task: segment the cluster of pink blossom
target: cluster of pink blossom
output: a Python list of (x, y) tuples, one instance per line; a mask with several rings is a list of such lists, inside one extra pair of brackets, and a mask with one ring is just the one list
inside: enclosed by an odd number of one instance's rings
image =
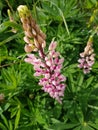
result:
[(62, 64), (64, 62), (64, 58), (60, 58), (60, 53), (55, 51), (56, 46), (56, 42), (52, 41), (50, 45), (48, 50), (49, 50), (48, 54), (46, 55), (41, 52), (41, 50), (39, 50), (39, 57), (37, 57), (33, 54), (27, 54), (27, 56), (29, 57), (25, 58), (25, 62), (27, 62), (33, 65), (34, 65), (34, 69), (35, 71), (34, 75), (37, 76), (42, 76), (40, 80), (39, 81), (39, 85), (40, 85), (44, 86), (42, 88), (45, 92), (49, 93), (49, 95), (53, 98), (55, 98), (58, 102), (62, 103), (62, 97), (64, 96), (64, 92), (66, 85), (65, 86), (64, 81), (66, 81), (66, 80), (65, 76), (61, 74)]
[(84, 50), (84, 52), (80, 53), (80, 59), (78, 60), (79, 64), (78, 67), (82, 69), (83, 69), (84, 74), (90, 73), (91, 68), (92, 70), (92, 66), (94, 63), (94, 56), (95, 58), (94, 49), (92, 47), (92, 42), (90, 38), (87, 43), (87, 45)]
[(90, 57), (89, 55), (84, 57), (84, 56), (81, 55), (81, 52), (80, 54), (81, 58), (77, 61), (81, 64), (78, 65), (78, 67), (83, 69), (84, 74), (90, 73), (91, 68), (92, 70), (92, 66), (94, 63), (94, 56), (96, 55), (92, 54)]

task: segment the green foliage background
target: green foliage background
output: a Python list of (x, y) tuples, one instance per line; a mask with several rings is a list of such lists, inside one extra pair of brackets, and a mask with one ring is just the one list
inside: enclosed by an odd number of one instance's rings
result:
[[(98, 15), (96, 12), (96, 16), (93, 16), (93, 12), (98, 8), (98, 0), (21, 0), (0, 0), (0, 95), (2, 92), (5, 96), (4, 100), (0, 104), (0, 130), (63, 130), (98, 130), (98, 37), (97, 33), (94, 37), (94, 48), (96, 56), (95, 63), (92, 70), (90, 74), (84, 75), (82, 71), (77, 67), (77, 61), (79, 57), (79, 53), (83, 51), (89, 37), (94, 27), (98, 26)], [(65, 59), (63, 68), (62, 73), (67, 77), (65, 94), (62, 105), (53, 99), (49, 97), (49, 95), (41, 90), (41, 86), (38, 86), (38, 81), (39, 79), (33, 76), (34, 71), (32, 66), (24, 62), (24, 58), (26, 55), (24, 51), (24, 47), (25, 43), (23, 40), (23, 35), (24, 37), (22, 26), (17, 11), (17, 7), (22, 4), (27, 6), (31, 11), (33, 16), (43, 31), (47, 36), (47, 48), (53, 37), (58, 43), (57, 49)], [(7, 13), (7, 9), (11, 10), (15, 22), (10, 21)], [(18, 33), (12, 33), (12, 28), (16, 29)], [(93, 17), (93, 21), (89, 21), (91, 17)]]

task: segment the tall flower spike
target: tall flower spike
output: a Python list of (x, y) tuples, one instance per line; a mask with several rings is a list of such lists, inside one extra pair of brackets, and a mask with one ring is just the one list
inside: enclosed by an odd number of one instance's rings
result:
[[(58, 102), (62, 103), (62, 98), (64, 95), (64, 91), (66, 86), (64, 83), (66, 80), (65, 76), (61, 74), (62, 65), (64, 60), (63, 58), (60, 58), (60, 53), (55, 51), (57, 44), (56, 42), (52, 41), (48, 49), (48, 53), (45, 54), (44, 49), (45, 45), (45, 35), (39, 28), (35, 21), (32, 17), (30, 12), (26, 6), (21, 5), (21, 6), (18, 7), (18, 11), (21, 18), (22, 24), (23, 22), (23, 27), (25, 31), (25, 35), (24, 40), (27, 44), (25, 47), (25, 51), (27, 52), (31, 52), (33, 49), (33, 51), (38, 50), (38, 54), (39, 54), (37, 57), (33, 54), (28, 54), (26, 59), (25, 57), (25, 62), (27, 62), (33, 65), (35, 71), (34, 76), (41, 76), (41, 78), (39, 81), (39, 85), (43, 86), (42, 89), (45, 92), (49, 93), (49, 95), (53, 98), (55, 98)], [(33, 41), (31, 40), (34, 39)]]
[(25, 34), (24, 40), (27, 44), (25, 47), (25, 51), (27, 52), (36, 51), (40, 49), (41, 48), (39, 47), (44, 48), (46, 44), (45, 41), (46, 35), (41, 31), (39, 27), (36, 23), (34, 19), (33, 19), (29, 9), (28, 10), (27, 6), (23, 5), (20, 5), (17, 9), (19, 13), (20, 18), (23, 25), (23, 27)]
[(95, 56), (93, 46), (92, 48), (93, 44), (92, 37), (90, 37), (87, 43), (87, 45), (84, 50), (84, 52), (80, 53), (80, 59), (78, 60), (79, 64), (78, 67), (82, 69), (83, 69), (84, 74), (90, 73), (91, 68), (92, 70), (92, 66), (94, 63), (94, 58)]

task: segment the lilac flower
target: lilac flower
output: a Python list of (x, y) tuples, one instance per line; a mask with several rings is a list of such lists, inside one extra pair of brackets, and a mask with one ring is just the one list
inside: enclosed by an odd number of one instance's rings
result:
[(42, 89), (43, 90), (48, 93), (49, 93), (49, 95), (53, 98), (55, 98), (58, 102), (62, 103), (62, 97), (64, 96), (64, 92), (66, 85), (65, 86), (64, 81), (66, 81), (66, 80), (65, 76), (61, 74), (62, 65), (64, 61), (64, 58), (60, 58), (60, 56), (59, 52), (56, 52), (55, 49), (57, 44), (55, 44), (57, 43), (52, 41), (50, 45), (48, 51), (49, 49), (49, 51), (47, 55), (43, 55), (43, 54), (40, 50), (39, 55), (39, 57), (37, 57), (33, 54), (27, 54), (27, 56), (29, 57), (25, 58), (25, 62), (27, 62), (33, 65), (34, 65), (34, 69), (35, 71), (34, 76), (42, 76), (42, 77), (39, 81), (39, 85), (43, 86)]

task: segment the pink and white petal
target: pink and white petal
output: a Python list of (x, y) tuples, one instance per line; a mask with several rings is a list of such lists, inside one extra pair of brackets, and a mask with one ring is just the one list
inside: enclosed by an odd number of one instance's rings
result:
[(51, 50), (55, 50), (55, 49), (57, 45), (58, 44), (54, 41), (52, 41), (49, 46), (49, 52)]

